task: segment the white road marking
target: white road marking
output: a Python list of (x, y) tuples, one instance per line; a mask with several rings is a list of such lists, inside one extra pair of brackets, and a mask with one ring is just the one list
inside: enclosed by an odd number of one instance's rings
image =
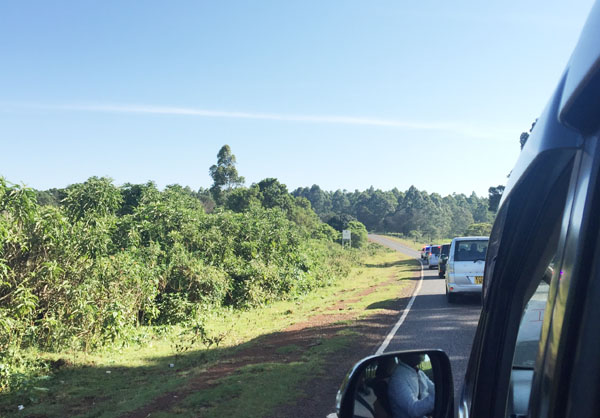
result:
[(421, 270), (420, 273), (420, 279), (418, 284), (409, 302), (402, 315), (391, 331), (390, 331), (381, 345), (374, 354), (379, 355), (383, 353), (390, 343), (392, 339), (406, 318), (413, 304), (415, 299), (419, 292), (421, 288), (423, 281), (424, 274), (423, 273), (423, 264), (420, 259), (416, 259), (419, 261)]
[[(423, 268), (423, 264), (420, 259), (416, 259), (420, 262), (420, 279), (418, 284), (409, 302), (402, 315), (391, 331), (390, 331), (381, 345), (378, 349), (375, 354), (379, 355), (383, 353), (390, 343), (393, 337), (403, 323), (409, 312), (414, 302), (420, 291), (422, 284), (424, 276)], [(338, 418), (337, 413), (331, 413), (326, 416), (326, 418)]]

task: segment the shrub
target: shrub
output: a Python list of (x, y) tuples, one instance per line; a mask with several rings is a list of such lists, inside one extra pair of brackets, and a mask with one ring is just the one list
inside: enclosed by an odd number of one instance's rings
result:
[(348, 224), (348, 228), (351, 232), (351, 243), (353, 248), (361, 248), (366, 245), (368, 241), (367, 236), (367, 231), (364, 225), (357, 221), (350, 221)]

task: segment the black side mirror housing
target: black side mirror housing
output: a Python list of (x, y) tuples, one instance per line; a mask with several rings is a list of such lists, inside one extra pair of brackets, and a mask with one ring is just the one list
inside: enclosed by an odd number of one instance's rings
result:
[(430, 416), (436, 418), (449, 418), (453, 416), (454, 402), (453, 382), (450, 362), (446, 353), (441, 350), (413, 350), (409, 351), (392, 352), (364, 358), (355, 365), (343, 381), (336, 398), (336, 411), (339, 418), (368, 417), (393, 417), (394, 413), (406, 416)]

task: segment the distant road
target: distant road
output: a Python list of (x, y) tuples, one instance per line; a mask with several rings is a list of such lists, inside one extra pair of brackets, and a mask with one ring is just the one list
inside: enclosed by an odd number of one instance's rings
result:
[[(462, 385), (473, 340), (479, 318), (481, 307), (478, 297), (459, 299), (459, 303), (450, 305), (446, 300), (444, 279), (438, 279), (438, 270), (430, 270), (424, 265), (424, 277), (422, 286), (407, 316), (385, 351), (392, 351), (416, 349), (442, 349), (447, 353), (451, 361), (455, 390), (455, 394), (459, 393)], [(393, 240), (379, 235), (369, 234), (369, 239), (414, 258), (420, 259), (420, 253)]]
[(369, 240), (380, 244), (400, 252), (411, 257), (419, 259), (420, 257), (420, 252), (415, 250), (387, 237), (373, 234), (368, 235)]

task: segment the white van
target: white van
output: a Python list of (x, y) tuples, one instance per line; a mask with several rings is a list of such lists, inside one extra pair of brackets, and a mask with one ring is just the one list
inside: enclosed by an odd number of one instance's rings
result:
[(439, 265), (439, 261), (441, 253), (441, 245), (431, 245), (430, 252), (428, 260), (429, 269), (437, 268)]
[(448, 302), (453, 303), (459, 293), (481, 293), (485, 261), (489, 238), (487, 237), (479, 236), (477, 237), (457, 237), (452, 240), (447, 266), (445, 283)]

